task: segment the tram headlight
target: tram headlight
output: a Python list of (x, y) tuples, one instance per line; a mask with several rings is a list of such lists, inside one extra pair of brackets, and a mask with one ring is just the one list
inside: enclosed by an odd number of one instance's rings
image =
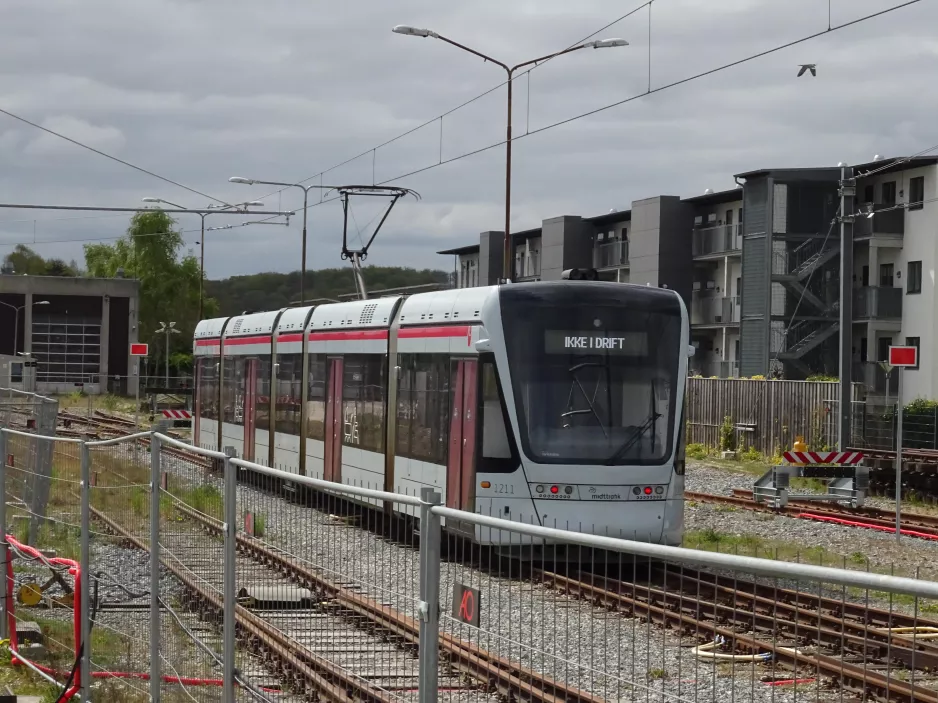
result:
[(641, 490), (638, 486), (634, 486), (632, 490), (633, 494), (637, 496), (640, 495), (641, 491)]
[(571, 486), (566, 486), (564, 490), (567, 495), (571, 495), (573, 492), (573, 487)]
[(540, 494), (543, 493), (544, 493), (545, 487), (542, 485), (537, 485), (536, 488), (536, 492)]
[(664, 487), (659, 485), (655, 488), (655, 492), (658, 496), (664, 493)]
[(550, 488), (550, 492), (553, 494), (557, 494), (559, 491), (559, 487), (556, 485), (552, 485)]
[(645, 495), (651, 495), (653, 491), (652, 487), (648, 486), (644, 487), (643, 491)]

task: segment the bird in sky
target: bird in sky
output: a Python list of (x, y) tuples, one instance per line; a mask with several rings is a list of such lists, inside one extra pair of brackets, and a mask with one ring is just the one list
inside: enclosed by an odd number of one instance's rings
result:
[(809, 70), (812, 76), (816, 77), (816, 64), (801, 64), (799, 74), (798, 72), (797, 77), (801, 77)]

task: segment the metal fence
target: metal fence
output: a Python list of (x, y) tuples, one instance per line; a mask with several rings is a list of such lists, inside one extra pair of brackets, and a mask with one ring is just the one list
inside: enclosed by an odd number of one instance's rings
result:
[[(803, 436), (810, 447), (819, 448), (836, 444), (836, 408), (839, 401), (839, 384), (835, 382), (735, 379), (688, 378), (686, 397), (687, 442), (704, 444), (709, 447), (719, 447), (722, 427), (727, 420), (746, 448), (751, 447), (768, 456), (791, 447), (796, 436)], [(859, 396), (859, 386), (854, 384), (854, 398)]]
[[(16, 535), (24, 473), (2, 461), (0, 523), (7, 527), (8, 587), (3, 603), (19, 633), (38, 609), (13, 600), (28, 577), (23, 566), (59, 576), (42, 598), (72, 588), (79, 607), (62, 608), (54, 624), (39, 622), (56, 659), (37, 668), (59, 682), (82, 653), (76, 681), (84, 700), (247, 701), (559, 701), (769, 701), (790, 696), (829, 700), (847, 692), (881, 699), (938, 703), (928, 672), (938, 666), (938, 619), (938, 585), (932, 572), (878, 575), (864, 562), (832, 568), (807, 564), (810, 555), (767, 555), (758, 544), (726, 543), (708, 534), (687, 537), (697, 549), (674, 548), (589, 534), (589, 524), (525, 524), (441, 506), (441, 495), (426, 487), (419, 496), (388, 493), (367, 485), (340, 485), (291, 474), (191, 446), (155, 432), (105, 442), (41, 439), (55, 448), (49, 511), (35, 544), (72, 564), (33, 555)], [(0, 429), (0, 448), (5, 452), (37, 439), (23, 431)], [(24, 641), (13, 639), (19, 660), (30, 659)], [(503, 545), (497, 549), (472, 544), (465, 535)], [(787, 564), (765, 557), (798, 559)]]

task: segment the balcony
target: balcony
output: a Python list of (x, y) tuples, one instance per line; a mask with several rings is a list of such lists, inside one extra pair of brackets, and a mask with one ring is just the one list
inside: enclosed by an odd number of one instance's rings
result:
[(739, 378), (739, 366), (738, 361), (709, 361), (695, 362), (692, 358), (689, 373), (690, 376), (700, 376), (706, 378)]
[(853, 289), (853, 317), (858, 320), (877, 319), (888, 319), (901, 320), (902, 312), (902, 289), (894, 287), (861, 287)]
[(694, 229), (692, 239), (692, 252), (694, 257), (740, 252), (742, 244), (742, 232), (740, 224), (731, 224), (729, 225), (720, 225), (711, 227)]
[(897, 397), (898, 393), (898, 373), (893, 373), (887, 378), (885, 370), (879, 362), (855, 362), (852, 368), (853, 382), (863, 384), (870, 394)]
[(728, 297), (706, 296), (695, 291), (692, 301), (691, 310), (691, 324), (696, 325), (732, 325), (739, 324), (741, 305), (739, 296)]
[(877, 205), (874, 209), (874, 214), (873, 218), (860, 215), (854, 219), (854, 239), (884, 236), (889, 237), (900, 237), (904, 235), (905, 209), (901, 207), (896, 209), (886, 209), (880, 213), (875, 211), (882, 208), (891, 208), (895, 206)]
[(629, 264), (629, 244), (628, 240), (617, 240), (595, 245), (593, 251), (593, 268), (599, 269), (626, 266)]
[(540, 260), (539, 251), (532, 250), (527, 259), (523, 255), (516, 256), (514, 264), (514, 280), (518, 281), (531, 280), (537, 279), (540, 275)]

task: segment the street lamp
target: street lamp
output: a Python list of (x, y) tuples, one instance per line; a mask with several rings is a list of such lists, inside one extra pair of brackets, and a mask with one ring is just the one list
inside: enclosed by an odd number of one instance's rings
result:
[(508, 75), (507, 88), (506, 178), (503, 277), (506, 282), (511, 279), (512, 259), (510, 227), (512, 147), (512, 122), (513, 76), (516, 70), (529, 66), (566, 54), (586, 48), (601, 49), (627, 46), (629, 42), (620, 38), (612, 38), (587, 42), (570, 48), (518, 64), (511, 67), (480, 52), (452, 40), (429, 29), (403, 25), (397, 25), (391, 30), (395, 33), (407, 36), (426, 38), (431, 37), (440, 40), (492, 63), (504, 69)]
[[(21, 310), (25, 309), (27, 305), (18, 306), (18, 307), (11, 304), (0, 301), (0, 304), (15, 310), (14, 336), (13, 356), (16, 356), (18, 344), (18, 317)], [(51, 304), (46, 300), (41, 300), (32, 302), (32, 306)]]
[(176, 322), (168, 322), (170, 323), (159, 322), (160, 326), (156, 333), (166, 333), (165, 368), (165, 388), (169, 389), (169, 373), (170, 339), (170, 334), (180, 334), (179, 330), (175, 328)]
[[(199, 319), (201, 320), (203, 316), (203, 288), (205, 247), (204, 243), (205, 225), (205, 218), (209, 215), (215, 213), (196, 213), (201, 217), (200, 262), (199, 305)], [(264, 203), (256, 200), (217, 208), (218, 212), (233, 210), (247, 212), (247, 208), (252, 207), (263, 207)], [(144, 197), (141, 202), (164, 204), (180, 209), (186, 209), (184, 207), (160, 198), (150, 197)], [(207, 208), (211, 209), (215, 206), (210, 204)], [(136, 253), (136, 246), (134, 250)]]
[(325, 186), (317, 186), (315, 185), (305, 186), (299, 183), (278, 182), (246, 178), (237, 176), (233, 176), (228, 179), (231, 183), (247, 185), (253, 185), (257, 184), (300, 188), (304, 193), (303, 210), (302, 247), (300, 293), (301, 305), (305, 303), (305, 281), (307, 257), (307, 204), (309, 191), (314, 188), (325, 188)]

